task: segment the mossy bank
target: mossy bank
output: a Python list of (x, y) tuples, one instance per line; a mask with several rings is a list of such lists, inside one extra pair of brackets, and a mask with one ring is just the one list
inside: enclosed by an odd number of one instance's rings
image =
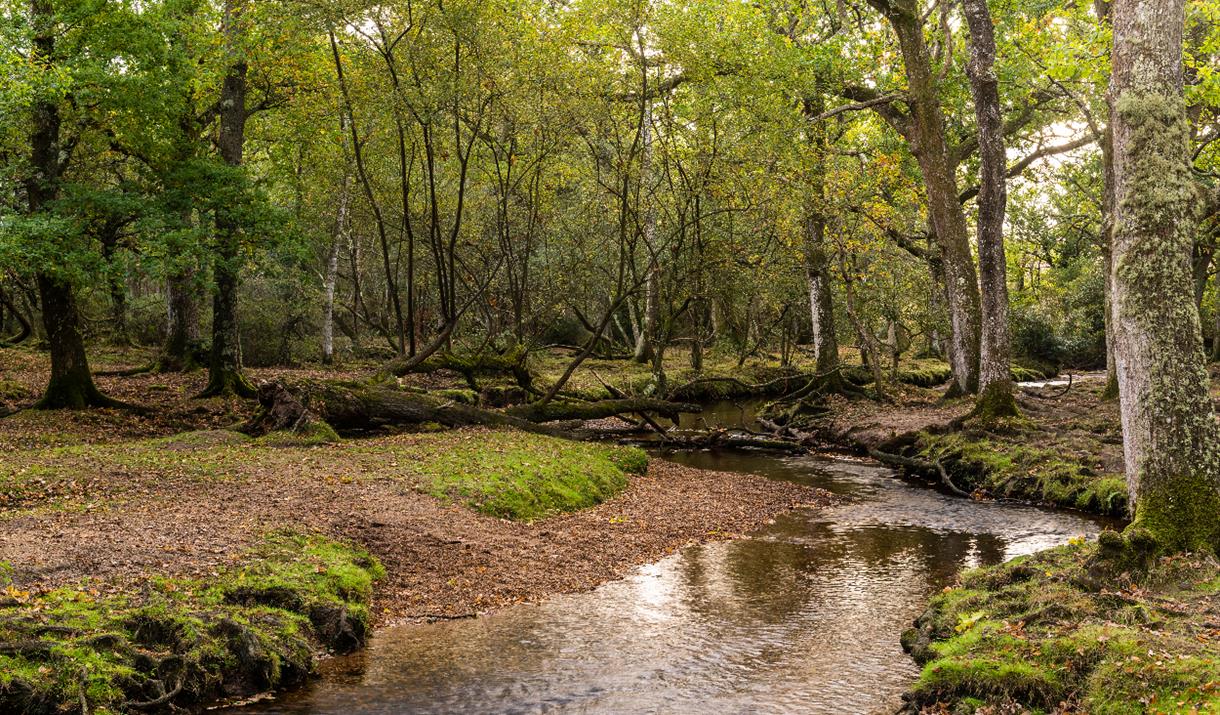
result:
[(904, 638), (904, 645), (924, 668), (906, 697), (908, 711), (933, 713), (1086, 712), (1095, 715), (1135, 715), (1145, 713), (1208, 713), (1220, 711), (1220, 565), (1214, 557), (1188, 554), (1160, 558), (1138, 532), (1125, 538), (1110, 530), (1096, 543), (1077, 542), (995, 567), (965, 572), (958, 586), (938, 595)]
[(133, 589), (107, 594), (90, 582), (34, 594), (6, 584), (0, 598), (0, 711), (7, 713), (114, 713), (183, 707), (299, 683), (311, 673), (318, 653), (350, 651), (363, 645), (370, 623), (369, 605), (375, 580), (385, 576), (381, 565), (363, 549), (317, 536), (281, 533), (271, 535), (239, 561), (204, 578), (153, 578)]

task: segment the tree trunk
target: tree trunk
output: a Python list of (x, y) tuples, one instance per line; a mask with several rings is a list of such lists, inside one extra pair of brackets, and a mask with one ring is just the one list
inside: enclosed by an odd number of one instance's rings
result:
[[(49, 273), (39, 272), (36, 277), (42, 312), (42, 318), (50, 348), (51, 376), (38, 407), (48, 409), (115, 405), (97, 390), (88, 364), (73, 287), (61, 278)], [(33, 129), (30, 141), (30, 175), (25, 181), (29, 215), (36, 215), (59, 196), (61, 175), (68, 157), (61, 143), (61, 119), (58, 104), (42, 95), (33, 104)], [(34, 33), (33, 49), (37, 63), (55, 63), (55, 22), (53, 5), (48, 0), (31, 0), (31, 22)]]
[(450, 427), (473, 426), (510, 427), (530, 432), (558, 436), (572, 436), (569, 432), (536, 423), (550, 421), (595, 419), (632, 412), (653, 411), (676, 418), (679, 413), (700, 411), (697, 405), (646, 399), (623, 399), (586, 403), (557, 403), (524, 405), (504, 413), (486, 410), (430, 395), (409, 393), (393, 387), (375, 384), (316, 380), (267, 383), (259, 388), (259, 399), (264, 411), (246, 426), (246, 430), (257, 433), (296, 428), (300, 425), (320, 420), (338, 430), (350, 431), (432, 423)]
[(1135, 526), (1145, 528), (1162, 547), (1172, 549), (1215, 549), (1220, 543), (1220, 439), (1211, 400), (1198, 311), (1193, 301), (1190, 268), (1192, 243), (1196, 229), (1196, 192), (1188, 159), (1188, 127), (1183, 90), (1183, 39), (1186, 0), (1115, 0), (1112, 9), (1114, 40), (1110, 94), (1115, 188), (1115, 221), (1112, 246), (1115, 344), (1128, 488)]
[(1101, 247), (1103, 258), (1104, 281), (1103, 286), (1103, 303), (1106, 350), (1106, 382), (1101, 397), (1106, 400), (1118, 399), (1119, 393), (1115, 352), (1115, 327), (1113, 313), (1113, 265), (1111, 244), (1114, 227), (1115, 197), (1115, 183), (1113, 159), (1113, 137), (1112, 128), (1107, 126), (1102, 141), (1103, 171), (1103, 205)]
[(831, 259), (826, 246), (826, 221), (824, 213), (826, 164), (828, 151), (828, 139), (825, 127), (810, 120), (824, 112), (824, 102), (819, 91), (812, 99), (805, 100), (803, 108), (806, 119), (811, 121), (806, 130), (809, 134), (808, 141), (813, 155), (808, 195), (803, 205), (804, 255), (805, 270), (809, 294), (812, 335), (815, 355), (815, 373), (823, 377), (825, 389), (840, 390), (843, 383), (838, 373), (839, 360), (831, 277)]
[(642, 220), (642, 239), (649, 258), (645, 287), (645, 306), (641, 329), (637, 337), (634, 360), (640, 363), (647, 363), (653, 360), (659, 308), (660, 268), (657, 258), (655, 241), (656, 223), (656, 213), (651, 196), (646, 193), (650, 178), (653, 149), (650, 103), (646, 100), (641, 122), (642, 144), (639, 186), (640, 200), (645, 204)]
[(1008, 316), (1009, 304), (1003, 231), (1007, 197), (1006, 182), (1007, 166), (998, 83), (994, 70), (996, 51), (993, 23), (986, 0), (962, 0), (970, 35), (971, 56), (968, 68), (979, 134), (980, 188), (977, 198), (977, 238), (981, 287), (982, 317), (979, 380), (979, 395), (975, 410), (976, 416), (986, 419), (1016, 416), (1018, 412), (1011, 373), (1011, 349)]
[(979, 387), (980, 301), (977, 274), (970, 248), (966, 221), (960, 201), (945, 133), (945, 123), (924, 37), (923, 22), (919, 4), (912, 0), (868, 0), (892, 24), (898, 37), (909, 87), (907, 99), (911, 112), (909, 125), (906, 129), (908, 142), (920, 168), (927, 194), (930, 219), (940, 247), (951, 327), (949, 355), (954, 375), (954, 394), (974, 394)]
[(11, 338), (0, 339), (0, 346), (9, 347), (23, 343), (32, 333), (32, 326), (30, 320), (21, 312), (16, 304), (0, 286), (0, 307), (7, 308), (6, 319), (2, 322), (7, 325), (8, 321), (7, 316), (11, 316), (19, 326), (19, 331), (17, 335)]
[[(212, 342), (209, 360), (209, 380), (200, 397), (236, 395), (243, 397), (255, 397), (257, 392), (242, 373), (240, 338), (237, 317), (237, 289), (239, 284), (241, 227), (237, 217), (222, 209), (217, 211), (216, 220), (217, 237), (213, 267), (214, 279)], [(219, 129), (217, 143), (221, 157), (230, 167), (240, 167), (243, 161), (244, 131), (246, 119), (247, 65), (243, 48), (240, 0), (226, 0), (222, 27), (230, 60), (223, 82), (220, 96)]]
[(72, 285), (47, 274), (40, 273), (37, 278), (38, 288), (51, 359), (51, 376), (44, 395), (37, 406), (43, 409), (69, 408), (76, 409), (92, 406), (113, 406), (115, 402), (99, 393), (92, 379), (79, 323), (79, 316)]
[(116, 255), (119, 237), (119, 228), (116, 224), (106, 226), (99, 238), (102, 248), (102, 256), (106, 263), (106, 280), (110, 301), (112, 324), (112, 341), (116, 346), (130, 346), (131, 342), (128, 325), (127, 289), (118, 272), (119, 268)]
[(339, 204), (337, 208), (335, 227), (331, 243), (328, 249), (325, 268), (322, 337), (322, 362), (326, 365), (334, 364), (334, 322), (335, 302), (340, 248), (348, 233), (348, 217), (351, 176), (350, 166), (346, 162), (340, 186)]
[(201, 352), (200, 341), (200, 324), (199, 305), (195, 298), (195, 271), (188, 269), (171, 276), (167, 282), (167, 295), (166, 299), (167, 317), (166, 337), (157, 368), (161, 372), (181, 372), (196, 369), (203, 364), (197, 356)]

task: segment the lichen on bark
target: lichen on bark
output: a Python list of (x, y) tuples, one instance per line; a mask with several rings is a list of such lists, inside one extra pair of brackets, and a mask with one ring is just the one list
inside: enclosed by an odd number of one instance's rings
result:
[(1118, 206), (1115, 229), (1113, 271), (1117, 369), (1122, 409), (1128, 482), (1136, 528), (1146, 529), (1166, 549), (1215, 549), (1220, 543), (1220, 439), (1208, 390), (1209, 380), (1202, 346), (1200, 318), (1192, 297), (1189, 263), (1195, 223), (1195, 190), (1186, 161), (1187, 123), (1182, 94), (1146, 88), (1133, 88), (1117, 94), (1113, 106), (1117, 142)]

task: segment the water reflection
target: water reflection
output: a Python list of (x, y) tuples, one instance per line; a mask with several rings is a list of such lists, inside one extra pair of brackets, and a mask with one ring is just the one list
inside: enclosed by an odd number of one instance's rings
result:
[(379, 632), (366, 653), (326, 664), (326, 677), (310, 688), (245, 710), (260, 713), (668, 713), (863, 713), (892, 711), (916, 668), (900, 650), (897, 639), (930, 594), (949, 583), (960, 568), (997, 562), (1062, 542), (1072, 535), (1096, 533), (1097, 524), (1082, 517), (1025, 507), (973, 503), (900, 482), (877, 466), (819, 457), (784, 459), (758, 455), (698, 453), (671, 457), (701, 467), (746, 471), (816, 485), (853, 498), (852, 502), (826, 510), (793, 512), (749, 539), (689, 548), (588, 593), (560, 597), (470, 620), (391, 628)]

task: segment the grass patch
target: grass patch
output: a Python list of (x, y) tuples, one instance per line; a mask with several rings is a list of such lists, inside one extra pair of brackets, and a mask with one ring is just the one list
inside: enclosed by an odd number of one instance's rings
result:
[(362, 644), (367, 633), (372, 583), (385, 574), (380, 565), (363, 550), (315, 536), (281, 533), (270, 536), (235, 565), (204, 579), (168, 578), (153, 579), (130, 593), (104, 594), (86, 584), (33, 595), (8, 585), (0, 593), (0, 711), (25, 713), (94, 712), (127, 712), (159, 701), (161, 709), (257, 692), (297, 682), (312, 672), (315, 653), (322, 649), (347, 652)]
[(462, 502), (484, 514), (519, 520), (532, 520), (558, 513), (569, 512), (596, 505), (621, 491), (626, 486), (628, 473), (642, 473), (647, 465), (647, 455), (640, 449), (569, 441), (550, 437), (505, 430), (478, 430), (419, 436), (414, 442), (411, 461), (403, 466), (415, 475), (421, 488), (437, 497)]
[[(1049, 712), (1066, 703), (1067, 711), (1109, 715), (1216, 712), (1220, 707), (1220, 631), (1215, 628), (1220, 602), (1214, 588), (1220, 565), (1214, 558), (1186, 554), (1163, 558), (1146, 567), (1133, 568), (1130, 561), (1082, 541), (998, 566), (963, 573), (959, 586), (936, 597), (911, 631), (904, 634), (904, 645), (924, 667), (909, 695), (916, 706), (937, 712), (971, 712), (989, 705), (1003, 712)], [(1108, 542), (1123, 541), (1110, 531)]]

